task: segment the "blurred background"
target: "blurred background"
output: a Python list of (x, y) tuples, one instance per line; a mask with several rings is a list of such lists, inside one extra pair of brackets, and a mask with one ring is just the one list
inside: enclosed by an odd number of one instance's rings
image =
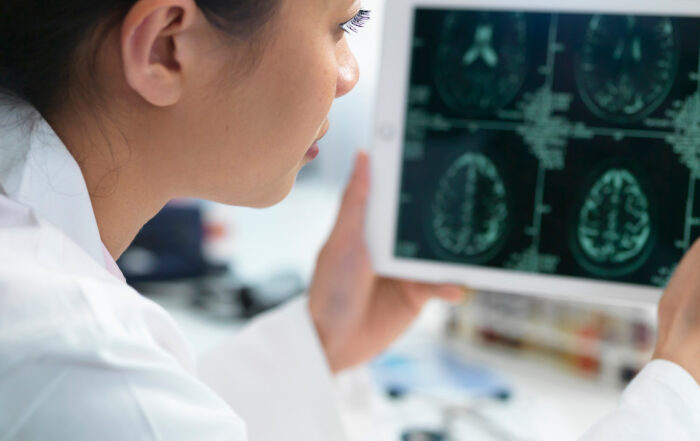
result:
[[(574, 440), (616, 405), (621, 390), (648, 360), (655, 341), (654, 309), (610, 307), (496, 293), (471, 292), (460, 306), (431, 303), (416, 324), (396, 345), (372, 363), (365, 383), (339, 378), (339, 394), (348, 397), (348, 422), (358, 439), (407, 440)], [(363, 31), (348, 38), (362, 70), (361, 79), (354, 91), (336, 102), (330, 115), (331, 129), (321, 143), (321, 154), (303, 170), (293, 191), (280, 205), (264, 210), (229, 207), (202, 201), (174, 201), (146, 226), (119, 262), (130, 284), (168, 309), (180, 324), (198, 353), (206, 352), (256, 315), (305, 292), (312, 278), (316, 256), (332, 228), (341, 195), (358, 148), (369, 148), (384, 16), (383, 0), (365, 0), (364, 7), (372, 10), (372, 19)], [(371, 392), (372, 401), (359, 403), (353, 398), (362, 387)], [(370, 407), (375, 420), (364, 420), (360, 410)]]

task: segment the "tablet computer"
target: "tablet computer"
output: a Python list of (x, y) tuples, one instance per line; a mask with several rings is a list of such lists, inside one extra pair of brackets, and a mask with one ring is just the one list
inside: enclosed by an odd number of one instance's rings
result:
[(372, 185), (367, 232), (373, 262), (379, 274), (431, 282), (453, 282), (479, 289), (593, 300), (651, 303), (657, 301), (680, 259), (700, 232), (700, 4), (690, 0), (589, 0), (581, 3), (546, 0), (388, 0), (372, 149)]

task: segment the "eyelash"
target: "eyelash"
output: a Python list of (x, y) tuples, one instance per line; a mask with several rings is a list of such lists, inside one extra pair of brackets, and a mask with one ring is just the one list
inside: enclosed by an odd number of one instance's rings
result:
[(361, 9), (354, 17), (340, 25), (341, 29), (347, 33), (357, 33), (370, 20), (371, 16), (371, 10)]

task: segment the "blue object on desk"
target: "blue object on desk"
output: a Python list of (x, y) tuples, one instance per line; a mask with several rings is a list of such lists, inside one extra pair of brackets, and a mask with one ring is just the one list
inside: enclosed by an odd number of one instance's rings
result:
[(438, 398), (480, 398), (485, 397), (503, 399), (510, 397), (510, 386), (504, 378), (483, 366), (464, 361), (448, 349), (437, 345), (437, 347), (423, 348), (407, 351), (389, 351), (374, 361), (370, 367), (374, 379), (387, 393), (394, 397), (416, 393), (434, 396)]

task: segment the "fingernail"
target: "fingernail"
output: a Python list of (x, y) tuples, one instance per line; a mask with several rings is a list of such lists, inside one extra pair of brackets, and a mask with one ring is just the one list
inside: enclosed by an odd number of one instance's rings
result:
[(355, 157), (355, 161), (354, 166), (356, 171), (359, 167), (360, 167), (361, 163), (367, 155), (366, 151), (360, 150), (356, 153)]
[(368, 159), (368, 153), (363, 150), (359, 150), (356, 155), (355, 160), (354, 171), (353, 173), (354, 177), (361, 178), (365, 180), (369, 180), (369, 174), (368, 167), (364, 164), (362, 164), (363, 160), (365, 163)]

